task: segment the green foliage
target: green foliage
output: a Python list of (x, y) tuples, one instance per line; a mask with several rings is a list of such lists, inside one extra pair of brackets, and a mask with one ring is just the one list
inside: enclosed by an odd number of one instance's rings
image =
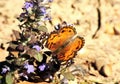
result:
[(38, 53), (33, 57), (39, 62), (41, 62), (43, 59), (43, 55), (40, 51), (40, 53)]
[(48, 31), (47, 27), (45, 26), (38, 26), (38, 30), (41, 31), (42, 31), (47, 33)]
[(6, 77), (6, 84), (14, 84), (14, 77), (12, 73), (11, 72), (7, 74)]
[(70, 81), (71, 79), (73, 82), (74, 78), (74, 75), (70, 72), (66, 72), (62, 74), (64, 77)]

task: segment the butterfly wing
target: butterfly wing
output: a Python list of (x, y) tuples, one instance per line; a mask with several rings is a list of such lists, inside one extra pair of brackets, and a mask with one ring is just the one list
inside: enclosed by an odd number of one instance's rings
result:
[(56, 32), (51, 33), (49, 37), (48, 38), (47, 42), (46, 43), (46, 47), (52, 51), (54, 52), (55, 51), (61, 46), (68, 40), (73, 37), (76, 33), (75, 29), (71, 26), (66, 26), (62, 28)]
[(69, 44), (67, 44), (59, 53), (58, 51), (57, 58), (61, 61), (67, 61), (72, 58), (74, 57), (78, 50), (79, 50), (83, 47), (84, 43), (84, 39), (82, 37), (78, 36), (77, 37), (70, 41)]

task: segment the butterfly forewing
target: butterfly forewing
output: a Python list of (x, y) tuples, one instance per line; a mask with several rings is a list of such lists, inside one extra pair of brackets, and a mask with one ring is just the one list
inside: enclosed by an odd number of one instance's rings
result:
[(60, 30), (56, 32), (52, 32), (48, 38), (47, 42), (46, 43), (46, 47), (52, 51), (54, 52), (55, 51), (61, 46), (69, 39), (73, 37), (76, 33), (73, 27), (68, 27), (66, 26), (60, 29)]

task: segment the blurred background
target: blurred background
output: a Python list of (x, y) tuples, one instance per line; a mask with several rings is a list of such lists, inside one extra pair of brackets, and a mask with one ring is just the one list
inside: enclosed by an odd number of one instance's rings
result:
[[(101, 82), (104, 84), (120, 84), (120, 34), (120, 0), (53, 0), (53, 3), (49, 4), (51, 5), (51, 11), (52, 23), (46, 22), (49, 32), (53, 30), (55, 25), (64, 21), (65, 21), (69, 24), (74, 24), (78, 34), (79, 35), (85, 38), (85, 45), (82, 50), (79, 51), (78, 54), (75, 59), (75, 63), (76, 65), (80, 65), (84, 68), (90, 73), (87, 79)], [(5, 56), (7, 56), (8, 52), (6, 52), (6, 49), (8, 45), (9, 44), (5, 44), (13, 39), (14, 39), (14, 35), (12, 31), (13, 29), (15, 30), (19, 30), (18, 23), (19, 25), (19, 21), (16, 19), (22, 11), (22, 9), (21, 9), (24, 4), (24, 0), (0, 0), (0, 44), (3, 43), (5, 48), (5, 50), (4, 50), (0, 48), (0, 59), (1, 61), (5, 59)], [(100, 72), (102, 66), (104, 75), (101, 75)], [(95, 67), (92, 65), (93, 63)], [(94, 68), (96, 67), (97, 69)]]

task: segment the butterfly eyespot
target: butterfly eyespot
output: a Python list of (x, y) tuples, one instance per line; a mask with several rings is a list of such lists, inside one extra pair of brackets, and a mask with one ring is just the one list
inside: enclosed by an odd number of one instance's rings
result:
[(68, 31), (71, 32), (71, 30)]
[(62, 30), (61, 33), (65, 32), (65, 30)]

